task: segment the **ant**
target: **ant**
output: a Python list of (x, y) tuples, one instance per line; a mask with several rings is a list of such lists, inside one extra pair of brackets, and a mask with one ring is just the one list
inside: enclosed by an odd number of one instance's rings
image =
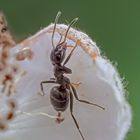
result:
[[(51, 38), (53, 48), (50, 55), (50, 59), (53, 66), (54, 76), (56, 78), (50, 78), (50, 80), (48, 81), (42, 81), (40, 84), (43, 95), (45, 94), (43, 88), (43, 84), (50, 83), (59, 84), (59, 86), (55, 86), (51, 89), (50, 94), (50, 99), (51, 103), (54, 108), (58, 113), (58, 116), (56, 120), (59, 123), (65, 119), (60, 118), (62, 112), (64, 112), (67, 108), (70, 100), (70, 112), (74, 122), (83, 140), (84, 140), (84, 137), (81, 131), (77, 121), (73, 113), (73, 95), (77, 101), (87, 104), (96, 106), (104, 110), (106, 108), (103, 108), (103, 107), (85, 100), (81, 100), (78, 96), (75, 88), (70, 81), (71, 80), (67, 77), (63, 75), (66, 74), (72, 74), (72, 70), (69, 68), (65, 66), (70, 59), (72, 55), (73, 51), (74, 51), (78, 44), (79, 40), (78, 40), (68, 56), (67, 56), (66, 60), (65, 57), (66, 55), (66, 51), (68, 46), (66, 42), (67, 35), (69, 31), (71, 26), (76, 22), (77, 22), (78, 18), (73, 19), (69, 25), (66, 31), (65, 36), (63, 41), (61, 43), (62, 37), (62, 35), (60, 39), (60, 40), (56, 46), (55, 47), (54, 42), (53, 40), (57, 22), (61, 13), (59, 11), (55, 19), (54, 27), (52, 35), (52, 40)], [(64, 58), (65, 60), (64, 62)]]

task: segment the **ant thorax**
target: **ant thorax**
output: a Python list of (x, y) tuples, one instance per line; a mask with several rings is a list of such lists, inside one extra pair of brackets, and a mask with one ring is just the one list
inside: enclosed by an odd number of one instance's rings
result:
[(56, 77), (56, 82), (61, 86), (65, 87), (66, 88), (70, 85), (70, 81), (69, 78), (65, 77), (67, 76), (62, 75), (58, 77)]
[(61, 77), (61, 75), (66, 74), (71, 74), (72, 72), (72, 70), (66, 67), (61, 65), (62, 64), (58, 65), (60, 64), (55, 64), (54, 67), (54, 76), (57, 77)]

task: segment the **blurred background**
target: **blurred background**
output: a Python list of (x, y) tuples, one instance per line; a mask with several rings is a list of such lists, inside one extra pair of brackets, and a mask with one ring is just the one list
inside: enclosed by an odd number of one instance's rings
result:
[(103, 54), (105, 54), (115, 65), (116, 63), (121, 76), (125, 78), (125, 83), (127, 91), (126, 95), (132, 107), (133, 115), (133, 123), (130, 131), (127, 137), (127, 140), (138, 140), (140, 137), (139, 129), (140, 131), (140, 111), (139, 107), (140, 103), (140, 93), (139, 95), (140, 87), (139, 83), (140, 79), (139, 73), (140, 71), (140, 30), (140, 1), (138, 0), (90, 0), (35, 0), (23, 0), (25, 1), (17, 0), (0, 0), (0, 9), (5, 15), (8, 21), (10, 30), (14, 36), (17, 41), (21, 41), (29, 36), (35, 33), (42, 28), (53, 22), (57, 12), (61, 10), (62, 15), (59, 21), (61, 23), (66, 23), (76, 17), (80, 18), (76, 26), (79, 29), (87, 33), (97, 44), (101, 49)]

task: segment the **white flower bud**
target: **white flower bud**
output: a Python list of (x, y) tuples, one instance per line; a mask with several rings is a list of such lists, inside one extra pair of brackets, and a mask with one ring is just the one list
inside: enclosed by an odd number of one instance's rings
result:
[[(76, 41), (79, 40), (78, 47), (74, 50), (73, 54), (70, 59), (66, 65), (68, 67), (72, 70), (72, 74), (67, 75), (70, 79), (72, 83), (80, 83), (79, 86), (75, 86), (78, 95), (80, 99), (84, 99), (97, 104), (104, 107), (105, 111), (97, 107), (81, 103), (74, 99), (74, 103), (73, 108), (75, 117), (84, 136), (85, 140), (124, 140), (130, 126), (131, 122), (131, 113), (130, 108), (125, 98), (125, 90), (123, 89), (123, 85), (116, 69), (105, 57), (101, 56), (100, 51), (95, 42), (94, 42), (85, 34), (81, 32), (71, 28), (68, 34), (66, 42), (68, 46), (74, 46)], [(18, 82), (17, 89), (17, 93), (15, 96), (18, 102), (18, 107), (19, 111), (16, 117), (10, 124), (10, 128), (5, 132), (7, 134), (0, 134), (0, 139), (3, 140), (9, 139), (12, 140), (23, 140), (27, 139), (38, 140), (42, 140), (46, 139), (51, 140), (55, 140), (59, 139), (64, 140), (80, 140), (81, 138), (70, 115), (69, 107), (64, 113), (65, 120), (58, 125), (55, 121), (55, 119), (51, 119), (47, 114), (55, 116), (57, 114), (53, 108), (49, 99), (50, 93), (50, 89), (56, 84), (48, 84), (44, 85), (45, 96), (42, 96), (38, 93), (41, 92), (40, 85), (41, 81), (49, 80), (54, 77), (53, 72), (53, 66), (50, 60), (50, 53), (52, 49), (51, 40), (51, 35), (53, 28), (53, 24), (42, 30), (35, 35), (27, 39), (16, 46), (12, 51), (13, 55), (14, 55), (20, 51), (20, 54), (25, 47), (29, 47), (33, 54), (31, 59), (25, 59), (19, 62), (20, 67), (27, 72), (25, 76)], [(55, 33), (54, 38), (54, 43), (56, 46), (60, 38), (60, 34), (64, 36), (66, 30), (68, 26), (65, 25), (57, 24)], [(67, 55), (71, 51), (72, 47), (68, 47)], [(45, 113), (47, 113), (45, 117)]]

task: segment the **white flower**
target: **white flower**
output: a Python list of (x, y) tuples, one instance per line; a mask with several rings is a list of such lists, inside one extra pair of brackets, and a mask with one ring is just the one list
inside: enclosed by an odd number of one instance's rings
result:
[[(130, 108), (125, 98), (125, 91), (118, 73), (116, 69), (105, 57), (101, 56), (100, 51), (95, 42), (94, 42), (85, 34), (81, 32), (71, 28), (68, 34), (66, 43), (70, 46), (74, 46), (76, 41), (81, 40), (77, 47), (74, 51), (72, 56), (67, 64), (68, 68), (72, 69), (72, 74), (67, 75), (70, 79), (72, 83), (81, 83), (76, 89), (78, 94), (81, 99), (84, 99), (102, 106), (106, 109), (104, 110), (97, 107), (81, 103), (74, 99), (74, 114), (82, 132), (84, 136), (85, 140), (123, 140), (127, 133), (131, 123), (131, 113)], [(52, 119), (43, 115), (36, 115), (40, 112), (48, 113), (53, 116), (57, 114), (51, 105), (49, 98), (50, 94), (50, 89), (56, 85), (52, 84), (47, 84), (44, 86), (45, 96), (42, 96), (38, 93), (41, 92), (40, 87), (40, 82), (46, 80), (53, 78), (53, 66), (50, 60), (50, 53), (52, 49), (51, 40), (51, 35), (53, 28), (53, 24), (42, 30), (35, 35), (27, 39), (16, 46), (16, 47), (11, 50), (14, 57), (19, 51), (23, 52), (21, 50), (29, 47), (32, 52), (32, 57), (19, 62), (20, 67), (27, 72), (25, 76), (18, 82), (17, 87), (17, 92), (15, 97), (18, 102), (18, 110), (17, 115), (13, 121), (9, 125), (9, 129), (6, 131), (0, 134), (0, 139), (3, 140), (26, 140), (24, 139), (31, 140), (58, 140), (80, 140), (81, 138), (77, 130), (70, 114), (69, 107), (64, 113), (65, 120), (61, 123), (57, 124), (54, 119)], [(54, 40), (55, 46), (60, 38), (60, 34), (64, 36), (67, 26), (61, 24), (57, 24), (56, 31), (54, 36)], [(28, 115), (20, 112), (25, 112), (32, 113), (32, 116)], [(68, 47), (67, 55), (72, 48)]]

